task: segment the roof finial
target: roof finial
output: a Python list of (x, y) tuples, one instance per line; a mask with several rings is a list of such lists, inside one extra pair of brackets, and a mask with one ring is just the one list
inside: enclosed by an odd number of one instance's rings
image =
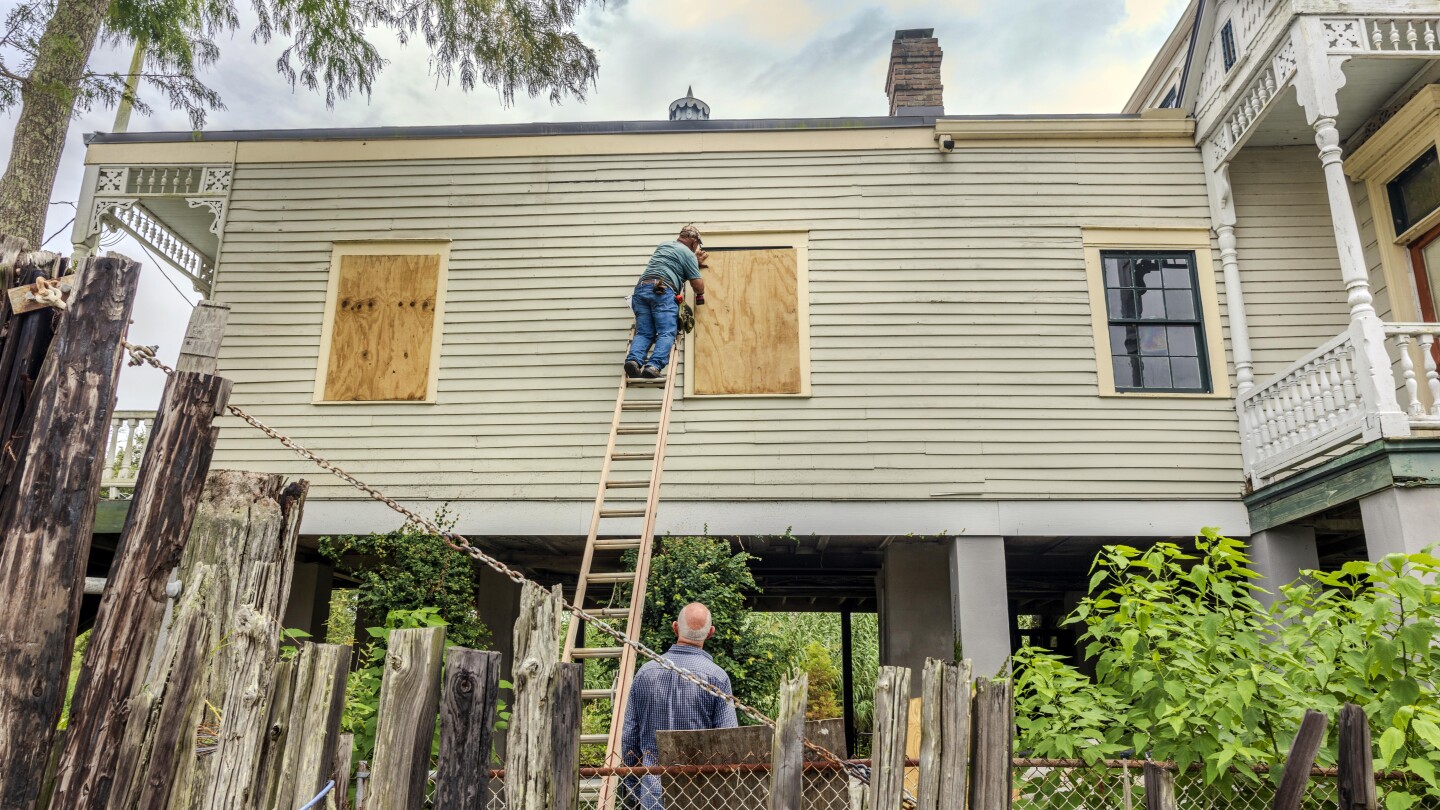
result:
[(687, 98), (694, 98), (693, 89), (693, 84), (688, 86), (687, 87)]

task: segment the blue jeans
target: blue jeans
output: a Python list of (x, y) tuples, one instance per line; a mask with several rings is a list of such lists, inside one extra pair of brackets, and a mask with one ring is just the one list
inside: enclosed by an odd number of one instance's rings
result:
[(666, 287), (657, 287), (648, 280), (637, 283), (632, 298), (632, 307), (636, 320), (636, 333), (626, 360), (663, 370), (667, 363), (678, 328), (678, 305), (675, 298), (675, 292)]

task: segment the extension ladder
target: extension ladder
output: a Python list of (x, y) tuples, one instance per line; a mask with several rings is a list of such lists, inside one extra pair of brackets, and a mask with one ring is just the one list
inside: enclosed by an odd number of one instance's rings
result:
[[(622, 370), (611, 426), (573, 603), (624, 633), (629, 640), (640, 640), (645, 597), (676, 376), (676, 360), (680, 356), (683, 336), (681, 332), (671, 350), (664, 377), (652, 379), (629, 378)], [(633, 646), (586, 647), (580, 621), (569, 623), (563, 660), (618, 659), (617, 675), (611, 689), (584, 689), (582, 700), (611, 700), (611, 718), (608, 733), (581, 735), (581, 744), (606, 743), (605, 766), (622, 766), (621, 738), (624, 716), (637, 658)], [(614, 807), (617, 780), (612, 777), (604, 780), (600, 808)], [(635, 551), (634, 570), (625, 570), (624, 556), (628, 551)], [(648, 462), (648, 473), (642, 477), (622, 477), (637, 475), (645, 467), (635, 468), (634, 464)], [(638, 489), (644, 492), (644, 500), (622, 496)], [(639, 521), (639, 530), (621, 531)], [(659, 397), (645, 395), (658, 389)]]

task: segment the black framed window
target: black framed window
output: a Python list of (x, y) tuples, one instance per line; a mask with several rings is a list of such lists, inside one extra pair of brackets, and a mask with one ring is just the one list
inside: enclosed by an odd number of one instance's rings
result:
[(1387, 185), (1387, 189), (1396, 235), (1404, 233), (1440, 206), (1440, 159), (1437, 155), (1436, 147), (1432, 147)]
[(1178, 108), (1179, 104), (1178, 91), (1178, 86), (1172, 86), (1158, 107), (1166, 109)]
[(1205, 349), (1206, 343), (1194, 251), (1101, 251), (1101, 261), (1104, 274), (1111, 361), (1117, 392), (1211, 393), (1212, 389)]
[(1221, 29), (1220, 36), (1224, 68), (1227, 72), (1233, 67), (1237, 60), (1237, 50), (1232, 22), (1227, 21)]

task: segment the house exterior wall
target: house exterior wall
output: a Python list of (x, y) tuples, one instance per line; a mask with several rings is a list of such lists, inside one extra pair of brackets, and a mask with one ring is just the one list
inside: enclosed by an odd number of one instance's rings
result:
[(1348, 328), (1349, 316), (1323, 174), (1313, 146), (1245, 149), (1238, 154), (1229, 169), (1236, 210), (1236, 238), (1257, 383), (1277, 373)]

